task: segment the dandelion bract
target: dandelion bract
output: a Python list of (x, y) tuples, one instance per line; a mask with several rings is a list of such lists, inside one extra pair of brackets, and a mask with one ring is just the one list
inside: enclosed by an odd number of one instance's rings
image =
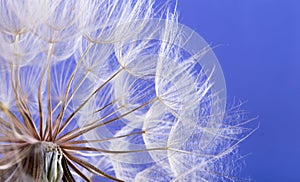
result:
[(22, 0), (18, 1), (0, 0), (0, 78), (1, 82), (0, 99), (0, 181), (95, 181), (99, 180), (128, 181), (236, 181), (235, 173), (238, 144), (253, 132), (242, 125), (248, 121), (237, 110), (226, 107), (226, 88), (221, 68), (210, 46), (196, 33), (187, 27), (178, 23), (176, 12), (170, 10), (166, 7), (161, 9), (155, 8), (153, 0)]

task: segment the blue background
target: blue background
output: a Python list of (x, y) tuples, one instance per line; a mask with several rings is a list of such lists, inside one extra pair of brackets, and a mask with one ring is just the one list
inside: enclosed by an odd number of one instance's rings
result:
[(235, 98), (246, 102), (243, 108), (251, 113), (252, 117), (259, 116), (260, 128), (241, 145), (241, 154), (248, 154), (242, 175), (246, 177), (250, 176), (253, 181), (300, 181), (300, 57), (300, 0), (295, 0), (178, 0), (179, 21), (195, 30), (210, 44), (219, 46), (214, 49), (223, 69), (227, 85), (229, 102)]

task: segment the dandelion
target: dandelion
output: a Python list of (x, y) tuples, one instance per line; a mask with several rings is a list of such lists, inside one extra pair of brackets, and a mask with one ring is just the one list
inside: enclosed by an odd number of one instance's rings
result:
[(0, 78), (1, 82), (0, 101), (0, 181), (96, 181), (105, 179), (115, 181), (211, 181), (222, 180), (237, 181), (232, 167), (235, 163), (239, 143), (249, 136), (253, 131), (242, 126), (248, 122), (236, 109), (230, 110), (226, 109), (226, 88), (221, 68), (210, 46), (197, 34), (190, 29), (178, 23), (176, 12), (165, 9), (156, 14), (153, 0), (130, 0), (125, 2), (120, 0), (24, 0), (18, 1), (0, 0)]

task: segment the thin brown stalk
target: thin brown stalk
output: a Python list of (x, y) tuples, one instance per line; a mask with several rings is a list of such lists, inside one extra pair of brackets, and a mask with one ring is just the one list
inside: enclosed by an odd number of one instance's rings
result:
[(27, 147), (24, 146), (24, 148), (19, 150), (12, 150), (11, 153), (13, 153), (9, 155), (9, 153), (0, 159), (0, 170), (4, 170), (8, 169), (13, 166), (17, 164), (19, 165), (22, 160), (26, 157), (27, 157), (28, 153), (31, 149), (31, 146)]
[(118, 101), (120, 99), (116, 99), (112, 101), (99, 109), (93, 112), (94, 115), (95, 113), (103, 111), (104, 109), (112, 105)]
[(61, 147), (66, 150), (69, 151), (69, 150), (78, 151), (82, 151), (99, 152), (111, 154), (124, 154), (131, 153), (146, 152), (151, 151), (164, 150), (168, 150), (168, 148), (167, 147), (163, 148), (152, 148), (148, 149), (132, 150), (119, 150), (121, 151), (108, 150), (92, 147), (73, 146), (68, 146), (62, 145)]
[[(19, 100), (21, 108), (24, 112), (25, 116), (30, 123), (27, 125), (29, 125), (34, 128), (34, 129), (36, 132), (37, 135), (37, 128), (34, 122), (33, 123), (33, 119), (30, 111), (28, 105), (27, 101), (25, 97), (22, 88), (21, 90), (20, 75), (20, 68), (18, 65), (16, 69), (17, 73), (16, 82), (18, 84), (16, 84), (16, 88), (12, 88), (19, 91), (18, 94), (19, 92)], [(13, 82), (11, 83), (14, 85), (15, 85)], [(17, 94), (16, 95), (17, 97)]]
[(54, 140), (57, 136), (57, 135), (61, 133), (70, 122), (78, 111), (88, 103), (93, 96), (97, 93), (108, 83), (115, 77), (123, 70), (123, 69), (124, 68), (120, 69), (115, 73), (107, 80), (96, 89), (82, 104), (72, 113), (70, 115), (66, 120), (62, 126), (56, 131), (59, 131), (55, 133), (54, 138)]
[(21, 131), (26, 133), (27, 134), (31, 136), (30, 131), (28, 131), (28, 128), (26, 128), (22, 125), (17, 117), (9, 110), (5, 107), (1, 101), (0, 102), (0, 110), (4, 112), (5, 115), (9, 118), (12, 123), (9, 125), (11, 125), (10, 127), (14, 126)]
[(73, 91), (69, 98), (67, 99), (66, 106), (67, 107), (70, 102), (73, 98), (75, 94), (76, 94), (78, 90), (81, 86), (88, 76), (90, 72), (88, 70), (86, 73), (81, 79), (74, 90)]
[[(49, 46), (47, 56), (46, 63), (43, 69), (41, 77), (39, 84), (38, 91), (38, 98), (39, 114), (40, 118), (39, 122), (40, 126), (39, 134), (43, 141), (45, 139), (44, 136), (44, 127), (43, 125), (44, 121), (42, 105), (42, 86), (46, 73), (48, 73), (47, 75), (48, 93), (49, 95), (49, 91), (50, 87), (48, 80), (50, 79), (50, 69), (51, 61), (50, 61), (54, 47), (54, 43), (49, 43)], [(51, 101), (51, 98), (50, 100), (48, 95), (48, 102), (52, 102)], [(49, 120), (49, 110), (48, 112), (48, 116), (47, 121)], [(48, 104), (48, 110), (49, 108), (49, 103)], [(52, 127), (50, 126), (49, 126), (50, 128)]]
[(108, 124), (126, 116), (127, 115), (155, 101), (159, 98), (156, 97), (155, 98), (133, 109), (119, 116), (102, 123), (92, 123), (86, 126), (87, 127), (78, 128), (70, 132), (69, 132), (57, 139), (57, 142), (60, 143), (67, 142), (65, 141), (71, 140), (77, 137), (94, 129), (101, 126)]
[(99, 143), (112, 140), (126, 137), (136, 135), (143, 134), (146, 132), (144, 131), (140, 131), (142, 132), (137, 132), (124, 135), (117, 136), (110, 138), (103, 139), (99, 140), (82, 140), (68, 141), (63, 144), (63, 146), (65, 146), (77, 144), (95, 143)]
[(43, 132), (44, 128), (43, 124), (44, 116), (43, 118), (42, 98), (42, 89), (43, 79), (46, 73), (47, 67), (48, 69), (48, 64), (46, 64), (43, 69), (39, 84), (38, 91), (38, 100), (39, 114), (40, 118), (39, 116), (39, 122), (40, 128), (39, 133), (41, 138), (44, 139), (44, 135)]
[[(22, 143), (25, 141), (18, 139), (10, 137), (13, 135), (8, 135), (4, 137), (2, 135), (0, 138), (0, 142), (11, 143), (9, 144), (16, 143)], [(2, 133), (3, 135), (3, 132)]]
[(23, 148), (27, 145), (29, 144), (21, 143), (16, 143), (14, 144), (9, 144), (5, 145), (1, 144), (0, 148), (0, 152), (2, 153), (6, 153), (10, 151), (18, 150)]
[(52, 108), (51, 93), (51, 72), (49, 67), (48, 71), (47, 80), (47, 85), (48, 89), (47, 89), (48, 111), (47, 124), (49, 131), (48, 130), (49, 135), (48, 135), (50, 142), (52, 139)]
[(68, 165), (82, 178), (86, 181), (88, 182), (92, 182), (91, 181), (86, 175), (82, 173), (80, 169), (75, 165), (73, 164), (71, 160), (66, 157), (63, 157), (63, 167), (65, 172), (66, 170), (66, 173), (65, 174), (68, 182), (70, 181), (74, 181), (75, 182), (75, 181), (68, 167)]
[[(0, 120), (1, 130), (5, 131), (1, 134), (5, 133), (4, 134), (8, 132), (6, 131), (10, 131), (14, 128), (12, 127), (17, 127), (14, 129), (17, 129), (19, 133), (22, 133), (23, 131), (23, 129), (25, 129), (23, 125), (17, 120), (17, 121), (8, 122), (1, 117), (0, 116)], [(1, 108), (1, 104), (2, 104), (0, 101), (0, 110), (3, 111)]]
[(66, 90), (63, 103), (60, 111), (55, 121), (54, 126), (54, 139), (56, 138), (59, 132), (59, 127), (60, 127), (65, 110), (66, 109), (68, 100), (67, 102), (68, 95), (71, 87), (72, 81), (73, 83), (74, 78), (79, 66), (83, 60), (83, 59), (88, 52), (89, 50), (93, 45), (93, 43), (90, 43), (87, 48), (84, 52), (80, 59), (76, 65), (69, 79)]
[(72, 161), (83, 167), (89, 171), (90, 172), (97, 175), (103, 176), (109, 179), (119, 182), (123, 182), (123, 181), (114, 177), (109, 175), (96, 167), (89, 163), (79, 158), (74, 156), (63, 149), (65, 158)]
[[(21, 93), (21, 88), (19, 88), (19, 94), (18, 94), (16, 86), (17, 85), (14, 80), (15, 80), (14, 71), (15, 73), (13, 64), (11, 64), (11, 81), (15, 99), (17, 108), (20, 114), (23, 119), (24, 123), (26, 127), (30, 132), (29, 134), (34, 137), (38, 139), (39, 139), (39, 135), (38, 135), (36, 126), (31, 117), (30, 114), (29, 109), (27, 112), (26, 109), (23, 107), (22, 107), (21, 103), (25, 103), (24, 98), (22, 98)], [(17, 73), (19, 69), (17, 66)]]

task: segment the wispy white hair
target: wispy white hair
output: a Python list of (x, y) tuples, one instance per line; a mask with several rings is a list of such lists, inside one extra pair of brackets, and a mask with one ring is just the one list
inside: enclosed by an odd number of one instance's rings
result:
[(227, 106), (225, 81), (221, 67), (211, 47), (194, 31), (178, 22), (176, 10), (169, 10), (168, 5), (162, 11), (156, 12), (154, 0), (22, 0), (18, 1), (0, 0), (0, 79), (1, 83), (0, 98), (0, 180), (22, 180), (26, 179), (56, 181), (89, 181), (99, 176), (116, 181), (238, 181), (234, 170), (238, 157), (238, 145), (254, 131), (243, 126), (249, 121), (242, 117), (238, 109), (231, 110)]

